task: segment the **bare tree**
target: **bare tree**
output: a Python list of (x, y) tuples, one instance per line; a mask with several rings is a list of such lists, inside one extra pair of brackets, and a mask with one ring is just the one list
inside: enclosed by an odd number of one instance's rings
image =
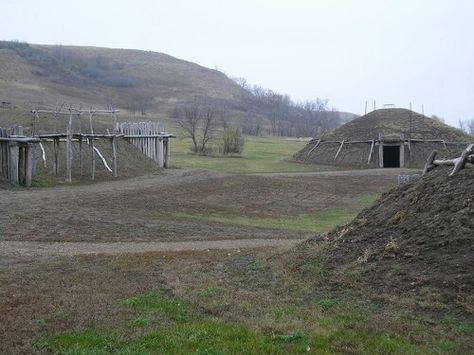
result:
[(209, 141), (212, 137), (215, 129), (215, 120), (216, 114), (214, 108), (207, 105), (201, 108), (201, 118), (202, 128), (201, 143), (199, 148), (199, 152), (204, 153), (206, 152), (206, 146)]
[(468, 134), (474, 136), (474, 117), (473, 119), (459, 120), (459, 125), (460, 129), (464, 131)]
[(205, 101), (197, 99), (184, 105), (182, 114), (177, 115), (177, 122), (180, 127), (183, 128), (192, 141), (192, 151), (195, 153), (199, 153), (203, 154), (206, 153), (208, 143), (214, 135), (216, 124), (216, 109), (211, 105)]

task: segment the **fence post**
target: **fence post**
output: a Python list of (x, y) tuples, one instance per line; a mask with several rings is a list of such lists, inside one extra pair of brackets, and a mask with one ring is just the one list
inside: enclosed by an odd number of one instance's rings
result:
[(18, 185), (19, 181), (19, 150), (19, 146), (17, 142), (10, 142), (9, 146), (10, 150), (9, 163), (9, 175), (10, 183), (13, 185)]

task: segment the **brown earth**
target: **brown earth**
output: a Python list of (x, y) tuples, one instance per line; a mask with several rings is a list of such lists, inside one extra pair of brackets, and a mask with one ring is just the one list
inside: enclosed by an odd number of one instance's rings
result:
[[(82, 186), (64, 186), (45, 189), (11, 189), (2, 191), (0, 203), (0, 225), (2, 229), (0, 241), (11, 241), (76, 242), (161, 241), (278, 238), (299, 238), (310, 237), (310, 233), (210, 222), (200, 217), (215, 214), (227, 216), (238, 216), (276, 218), (339, 208), (361, 209), (355, 197), (382, 192), (396, 183), (396, 171), (386, 171), (385, 175), (343, 176), (252, 176), (219, 174), (205, 171), (168, 170), (159, 174)], [(197, 218), (177, 218), (177, 213), (197, 216)]]
[(424, 177), (421, 181), (396, 188), (385, 194), (371, 207), (362, 211), (352, 223), (320, 237), (310, 239), (297, 248), (296, 254), (290, 257), (290, 262), (296, 260), (298, 270), (304, 274), (305, 263), (312, 263), (328, 271), (330, 276), (323, 282), (330, 287), (348, 287), (390, 302), (404, 302), (442, 314), (455, 308), (459, 315), (474, 315), (474, 171), (469, 169), (463, 170), (453, 177), (448, 177), (450, 170), (442, 168), (437, 168)]

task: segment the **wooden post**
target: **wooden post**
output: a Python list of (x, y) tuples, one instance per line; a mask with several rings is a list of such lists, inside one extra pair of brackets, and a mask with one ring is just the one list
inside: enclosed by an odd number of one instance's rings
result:
[(167, 137), (164, 141), (165, 144), (164, 145), (165, 156), (164, 161), (164, 168), (169, 168), (169, 155), (170, 157), (169, 150), (169, 140)]
[(25, 185), (26, 187), (30, 187), (31, 185), (33, 173), (34, 157), (34, 152), (33, 145), (31, 144), (27, 144), (25, 148), (26, 149), (25, 174)]
[(54, 138), (53, 145), (54, 156), (53, 169), (55, 176), (58, 176), (59, 170), (59, 138)]
[(158, 152), (157, 150), (158, 156), (158, 161), (157, 159), (158, 165), (161, 168), (165, 167), (164, 166), (164, 155), (163, 138), (159, 138), (158, 141)]
[(111, 140), (112, 149), (113, 161), (113, 168), (112, 166), (113, 172), (113, 176), (115, 177), (119, 176), (117, 174), (117, 163), (116, 144), (116, 136), (115, 133)]
[(405, 163), (404, 164), (405, 158), (405, 151), (404, 147), (405, 143), (405, 139), (403, 134), (401, 134), (400, 137), (401, 142), (399, 155), (400, 155), (399, 161), (400, 167), (404, 167)]
[(95, 153), (94, 144), (94, 140), (95, 139), (91, 138), (89, 140), (90, 145), (91, 157), (91, 179), (94, 180), (95, 178)]
[(383, 138), (383, 134), (381, 133), (379, 133), (379, 167), (382, 168), (384, 167), (383, 150), (383, 143), (384, 139)]
[(82, 139), (80, 136), (79, 141), (79, 160), (80, 172), (80, 176), (84, 175), (83, 174), (83, 165), (82, 148)]
[(11, 184), (14, 185), (18, 185), (19, 181), (19, 173), (18, 169), (19, 157), (19, 147), (17, 142), (10, 142), (9, 145), (9, 178)]
[(18, 182), (21, 186), (25, 184), (25, 176), (26, 156), (26, 151), (25, 144), (18, 144)]
[(92, 120), (93, 116), (93, 111), (91, 106), (89, 113), (89, 126), (90, 134), (93, 134), (94, 133)]
[(408, 142), (409, 158), (409, 164), (411, 164), (412, 160), (412, 155), (411, 142), (411, 138), (408, 138)]
[(70, 108), (69, 111), (69, 118), (67, 128), (66, 149), (66, 182), (71, 183), (72, 181), (72, 118), (73, 120), (72, 108)]

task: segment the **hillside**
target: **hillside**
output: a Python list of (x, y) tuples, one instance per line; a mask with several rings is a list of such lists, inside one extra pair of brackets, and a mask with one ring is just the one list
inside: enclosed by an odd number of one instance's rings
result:
[(167, 116), (177, 102), (185, 101), (194, 96), (201, 96), (217, 100), (232, 102), (240, 96), (240, 87), (222, 73), (165, 54), (135, 50), (97, 48), (93, 47), (71, 47), (61, 46), (27, 45), (23, 48), (0, 48), (0, 83), (1, 101), (11, 102), (18, 106), (22, 106), (27, 102), (39, 102), (45, 105), (53, 105), (59, 101), (81, 102), (85, 105), (104, 106), (112, 102), (118, 107), (132, 111), (144, 111), (159, 116)]
[[(157, 120), (165, 122), (178, 114), (183, 105), (196, 98), (204, 99), (221, 113), (219, 117), (237, 123), (248, 134), (266, 134), (298, 136), (314, 131), (325, 131), (351, 119), (354, 115), (330, 110), (326, 106), (323, 112), (305, 108), (291, 101), (288, 96), (277, 94), (268, 89), (261, 98), (239, 85), (222, 73), (166, 54), (139, 50), (53, 45), (39, 45), (15, 42), (0, 41), (0, 102), (7, 102), (20, 109), (30, 109), (32, 105), (53, 106), (58, 102), (70, 102), (86, 106), (104, 107), (112, 104), (123, 112), (121, 117)], [(22, 114), (17, 110), (6, 115), (0, 112), (0, 123), (4, 123)]]

